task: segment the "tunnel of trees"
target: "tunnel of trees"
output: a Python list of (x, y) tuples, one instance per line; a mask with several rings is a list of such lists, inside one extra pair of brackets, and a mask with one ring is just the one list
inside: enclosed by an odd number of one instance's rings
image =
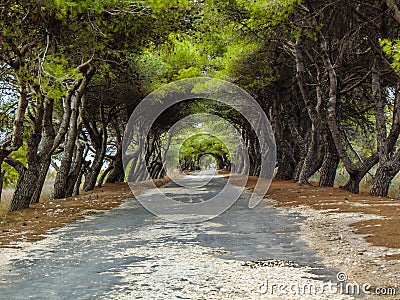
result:
[[(369, 175), (372, 179), (370, 194), (374, 196), (386, 196), (394, 178), (400, 169), (400, 151), (397, 144), (400, 131), (400, 3), (396, 0), (371, 0), (363, 1), (329, 0), (325, 1), (301, 0), (219, 1), (215, 0), (185, 1), (48, 0), (32, 1), (0, 0), (0, 190), (8, 186), (15, 187), (9, 211), (26, 208), (39, 201), (49, 170), (55, 173), (51, 199), (58, 199), (76, 195), (82, 190), (90, 191), (97, 185), (127, 180), (122, 163), (124, 129), (131, 113), (145, 96), (162, 85), (180, 79), (201, 76), (221, 78), (241, 86), (255, 98), (269, 118), (275, 135), (278, 156), (276, 180), (293, 180), (306, 185), (312, 176), (317, 175), (321, 187), (333, 186), (338, 172), (344, 173), (347, 180), (341, 187), (353, 193), (359, 193), (361, 180)], [(165, 176), (160, 154), (165, 133), (178, 120), (193, 113), (203, 112), (215, 114), (227, 120), (240, 132), (250, 157), (250, 175), (257, 175), (260, 161), (256, 134), (238, 112), (218, 102), (197, 100), (182, 103), (168, 110), (157, 120), (146, 140), (146, 161), (152, 178)], [(202, 144), (217, 142), (209, 137), (201, 141), (191, 140), (197, 151), (182, 154), (182, 167), (187, 168), (203, 154), (211, 153), (221, 166), (230, 162), (222, 148), (212, 151), (200, 150)]]
[(182, 145), (179, 157), (180, 167), (181, 170), (189, 170), (189, 171), (201, 169), (200, 162), (201, 164), (201, 158), (205, 155), (210, 155), (214, 158), (217, 169), (225, 169), (229, 170), (230, 164), (229, 151), (224, 143), (214, 136), (207, 135), (203, 134), (198, 134), (186, 139)]

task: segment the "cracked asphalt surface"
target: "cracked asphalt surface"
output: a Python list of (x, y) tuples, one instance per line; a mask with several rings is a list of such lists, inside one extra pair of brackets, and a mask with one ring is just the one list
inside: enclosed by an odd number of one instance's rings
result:
[[(329, 281), (334, 281), (337, 271), (323, 266), (319, 257), (300, 239), (299, 226), (305, 220), (302, 216), (284, 209), (273, 208), (273, 201), (265, 199), (254, 209), (248, 209), (249, 193), (245, 192), (229, 210), (214, 219), (202, 223), (188, 224), (174, 223), (153, 215), (143, 208), (135, 198), (128, 199), (121, 207), (94, 215), (50, 232), (47, 238), (39, 242), (22, 244), (22, 249), (0, 249), (0, 299), (280, 299), (309, 299), (310, 295), (288, 290), (279, 292), (270, 288), (272, 283), (297, 285), (312, 284), (319, 286)], [(171, 182), (160, 190), (179, 201), (193, 202), (204, 201), (221, 190), (227, 181), (209, 172), (210, 182), (203, 187), (185, 188)], [(346, 299), (337, 293), (313, 295), (312, 299)], [(254, 264), (244, 263), (251, 261), (271, 261), (267, 264)], [(189, 181), (204, 180), (192, 175), (184, 179)]]

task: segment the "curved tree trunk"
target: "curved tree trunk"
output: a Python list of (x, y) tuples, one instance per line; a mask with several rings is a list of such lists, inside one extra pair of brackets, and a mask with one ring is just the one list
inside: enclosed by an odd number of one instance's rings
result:
[(365, 160), (364, 161), (362, 167), (357, 170), (356, 172), (350, 173), (349, 172), (350, 177), (348, 181), (345, 185), (340, 188), (342, 188), (351, 192), (351, 193), (358, 194), (359, 192), (359, 185), (361, 181), (365, 176), (378, 162), (379, 161), (379, 157), (377, 153), (373, 153), (372, 155)]
[(35, 114), (33, 122), (32, 130), (27, 141), (27, 146), (28, 146), (26, 158), (27, 158), (27, 168), (22, 163), (15, 159), (7, 158), (6, 162), (16, 169), (19, 174), (19, 176), (10, 206), (10, 211), (13, 211), (29, 207), (35, 192), (36, 191), (40, 193), (43, 185), (39, 177), (41, 174), (41, 166), (40, 162), (41, 156), (38, 152), (39, 146), (43, 138), (43, 125), (49, 106), (52, 112), (52, 105), (46, 105), (44, 97), (37, 93), (38, 96), (35, 104), (36, 104)]
[(361, 181), (363, 177), (358, 173), (354, 173), (356, 174), (349, 174), (350, 176), (349, 181), (348, 179), (347, 183), (343, 186), (340, 187), (354, 194), (359, 194), (359, 186)]
[(372, 187), (370, 191), (370, 196), (376, 196), (387, 197), (388, 193), (391, 182), (395, 175), (399, 172), (400, 168), (400, 152), (397, 152), (394, 158), (383, 163), (379, 166), (374, 177)]
[(57, 172), (53, 190), (50, 197), (52, 199), (60, 199), (66, 197), (67, 185), (68, 177), (70, 173), (73, 156), (75, 146), (78, 136), (78, 132), (77, 125), (78, 119), (79, 103), (77, 99), (74, 105), (73, 105), (71, 117), (71, 124), (69, 132), (67, 136), (62, 158), (60, 166)]
[(61, 164), (57, 173), (55, 181), (53, 190), (50, 197), (52, 199), (58, 199), (65, 198), (67, 189), (67, 183), (68, 177), (70, 173), (72, 161), (75, 145), (78, 139), (78, 135), (79, 125), (78, 120), (80, 116), (81, 111), (80, 106), (86, 89), (88, 85), (96, 70), (94, 66), (90, 66), (85, 76), (77, 85), (76, 91), (74, 90), (72, 95), (70, 120), (68, 133), (66, 135), (65, 141), (65, 145), (61, 161)]
[(139, 148), (133, 155), (133, 157), (130, 166), (128, 176), (128, 182), (139, 182), (137, 173), (139, 172), (138, 160), (139, 160), (140, 153)]

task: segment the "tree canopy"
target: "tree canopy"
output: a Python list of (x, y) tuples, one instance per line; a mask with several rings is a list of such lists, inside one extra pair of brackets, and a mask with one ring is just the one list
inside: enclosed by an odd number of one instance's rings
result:
[[(371, 195), (387, 196), (393, 179), (400, 169), (400, 152), (398, 148), (398, 137), (400, 133), (399, 86), (400, 73), (399, 2), (393, 0), (349, 1), (262, 0), (258, 1), (232, 0), (173, 1), (63, 0), (20, 1), (2, 0), (0, 7), (0, 187), (14, 186), (15, 190), (9, 210), (23, 209), (38, 201), (49, 169), (56, 173), (52, 198), (62, 198), (93, 189), (96, 184), (126, 180), (121, 157), (125, 150), (122, 142), (125, 126), (131, 113), (145, 96), (159, 87), (179, 79), (206, 76), (228, 80), (245, 89), (256, 99), (270, 120), (276, 140), (278, 161), (275, 179), (293, 180), (307, 185), (311, 177), (316, 174), (321, 186), (334, 186), (337, 170), (342, 169), (348, 181), (342, 187), (358, 194), (361, 180), (372, 174)], [(146, 159), (152, 178), (166, 175), (161, 156), (168, 138), (168, 130), (178, 121), (192, 114), (205, 113), (215, 114), (230, 123), (240, 135), (249, 153), (251, 175), (257, 175), (260, 168), (259, 142), (256, 134), (239, 112), (220, 103), (199, 99), (174, 106), (161, 115), (146, 138)], [(198, 134), (183, 141), (179, 156), (181, 168), (197, 169), (201, 155), (212, 154), (221, 168), (230, 163), (228, 147), (217, 135)], [(142, 172), (133, 160), (131, 172)], [(229, 131), (221, 134), (229, 137)]]

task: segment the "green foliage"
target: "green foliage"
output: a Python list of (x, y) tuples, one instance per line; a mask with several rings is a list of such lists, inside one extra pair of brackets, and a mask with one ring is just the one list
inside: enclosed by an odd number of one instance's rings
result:
[(186, 158), (196, 160), (201, 156), (205, 154), (216, 154), (222, 156), (228, 156), (229, 151), (225, 144), (219, 139), (215, 137), (208, 134), (199, 134), (190, 137), (184, 141), (179, 152), (179, 159), (182, 160)]
[[(4, 187), (15, 187), (16, 184), (19, 177), (18, 173), (14, 168), (7, 164), (7, 163), (3, 162), (1, 165), (1, 170), (6, 172), (5, 173), (4, 182)], [(10, 156), (11, 157), (18, 160), (26, 166), (27, 164), (26, 154), (27, 152), (27, 147), (25, 143), (23, 147), (22, 147), (18, 150), (13, 152)]]
[(400, 39), (399, 39), (392, 41), (388, 39), (382, 39), (380, 43), (383, 50), (386, 54), (386, 55), (392, 59), (392, 65), (396, 72), (400, 74)]
[(303, 1), (299, 0), (265, 0), (255, 1), (237, 0), (237, 6), (245, 8), (250, 16), (246, 24), (251, 28), (259, 28), (260, 26), (271, 27), (278, 25), (284, 21), (294, 12), (296, 5), (298, 5)]
[(201, 76), (202, 72), (207, 64), (208, 59), (204, 52), (194, 43), (190, 36), (173, 33), (168, 36), (167, 42), (158, 47), (152, 45), (137, 58), (137, 65), (140, 73), (145, 82), (148, 81), (148, 89), (152, 90), (166, 83), (185, 78)]
[(63, 56), (50, 55), (46, 57), (46, 59), (43, 64), (43, 70), (44, 74), (41, 79), (41, 87), (43, 92), (46, 96), (55, 100), (60, 100), (67, 92), (67, 88), (64, 83), (71, 83), (78, 79), (84, 78), (82, 74), (77, 68), (68, 67), (69, 63), (67, 59)]

